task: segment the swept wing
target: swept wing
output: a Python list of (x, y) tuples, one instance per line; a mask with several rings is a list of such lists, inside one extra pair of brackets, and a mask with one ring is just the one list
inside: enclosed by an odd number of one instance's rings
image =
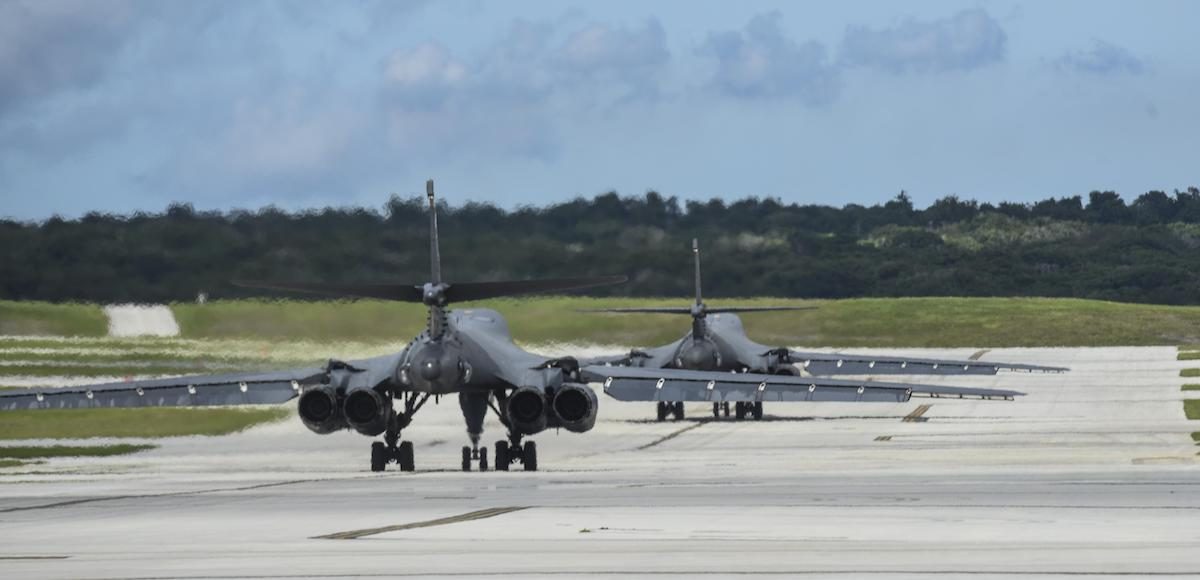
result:
[(304, 386), (318, 384), (328, 380), (327, 370), (315, 367), (287, 371), (190, 376), (65, 387), (26, 388), (0, 391), (0, 411), (31, 409), (60, 409), (126, 407), (209, 406), (283, 403), (299, 395)]
[(603, 383), (606, 394), (623, 401), (760, 401), (797, 402), (801, 401), (880, 402), (906, 402), (912, 397), (994, 399), (1010, 400), (1025, 393), (1008, 390), (929, 385), (905, 382), (891, 383), (780, 375), (624, 367), (592, 365), (581, 369), (581, 376), (590, 382)]
[(1067, 372), (1070, 368), (973, 360), (950, 360), (833, 353), (810, 352), (787, 350), (787, 356), (790, 361), (801, 365), (813, 375), (860, 375), (893, 374), (954, 375), (993, 375), (1001, 371), (1058, 373)]

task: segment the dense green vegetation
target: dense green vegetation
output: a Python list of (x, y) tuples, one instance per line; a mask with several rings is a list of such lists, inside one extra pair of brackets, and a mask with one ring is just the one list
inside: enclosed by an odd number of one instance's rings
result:
[[(689, 238), (700, 237), (706, 253), (706, 288), (710, 296), (779, 296), (799, 298), (926, 296), (1051, 296), (1169, 304), (1200, 304), (1200, 188), (1171, 193), (1149, 192), (1127, 202), (1111, 191), (1024, 204), (981, 204), (951, 196), (919, 210), (902, 194), (882, 205), (833, 207), (782, 203), (774, 198), (682, 203), (652, 192), (636, 198), (607, 194), (544, 207), (503, 210), (481, 203), (444, 208), (441, 217), (447, 279), (494, 279), (624, 273), (631, 277), (628, 285), (594, 290), (596, 296), (685, 296), (691, 293)], [(215, 298), (261, 296), (265, 293), (233, 287), (230, 278), (320, 281), (423, 281), (428, 274), (427, 225), (423, 199), (393, 198), (383, 209), (341, 208), (292, 214), (270, 208), (255, 212), (210, 213), (175, 204), (162, 214), (121, 217), (93, 213), (77, 220), (52, 219), (42, 223), (0, 222), (0, 298), (49, 301), (136, 302), (192, 301), (202, 291)], [(66, 333), (91, 335), (102, 330), (98, 320)], [(17, 316), (0, 312), (3, 324), (16, 324)]]
[(15, 459), (33, 459), (57, 457), (103, 457), (130, 454), (157, 448), (153, 445), (116, 444), (114, 445), (90, 446), (63, 446), (59, 445), (45, 446), (0, 446), (0, 458)]
[(289, 415), (289, 410), (281, 407), (267, 408), (114, 408), (79, 410), (38, 410), (5, 412), (4, 420), (0, 422), (0, 439), (82, 439), (100, 437), (121, 437), (144, 438), (196, 435), (223, 435), (240, 431), (261, 423), (281, 420)]

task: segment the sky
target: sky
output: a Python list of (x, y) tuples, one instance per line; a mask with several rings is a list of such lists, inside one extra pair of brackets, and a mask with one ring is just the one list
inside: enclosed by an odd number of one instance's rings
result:
[(381, 207), (391, 195), (419, 195), (430, 177), (449, 202), (483, 201), (510, 208), (614, 191), (633, 196), (651, 190), (685, 199), (776, 197), (790, 203), (881, 204), (905, 189), (919, 207), (945, 196), (1016, 203), (1114, 189), (1130, 200), (1144, 192), (1200, 185), (1200, 54), (1194, 40), (1200, 2), (1011, 1), (680, 2), (299, 1), (0, 0), (0, 216), (30, 221), (100, 212), (162, 211), (174, 201), (201, 209), (351, 206)]

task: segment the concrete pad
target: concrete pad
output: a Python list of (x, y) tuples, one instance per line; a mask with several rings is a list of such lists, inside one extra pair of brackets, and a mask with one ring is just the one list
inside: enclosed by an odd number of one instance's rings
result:
[(164, 305), (148, 305), (124, 304), (104, 306), (104, 311), (109, 321), (107, 334), (111, 337), (126, 337), (147, 336), (170, 337), (179, 335), (180, 329), (169, 307)]

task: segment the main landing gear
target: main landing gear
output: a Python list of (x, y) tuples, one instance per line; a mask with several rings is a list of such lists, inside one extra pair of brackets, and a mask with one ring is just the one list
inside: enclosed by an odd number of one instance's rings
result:
[[(507, 440), (500, 440), (495, 443), (495, 471), (509, 471), (512, 463), (519, 462), (523, 465), (524, 471), (531, 472), (538, 470), (537, 447), (534, 441), (525, 441), (522, 445), (522, 434), (515, 430), (508, 418), (501, 410), (507, 407), (507, 394), (503, 391), (495, 391), (495, 403), (490, 398), (488, 404), (508, 431)], [(486, 449), (480, 449), (481, 453), (486, 453)]]
[(676, 421), (685, 419), (684, 406), (682, 401), (672, 402), (659, 401), (657, 404), (657, 421), (665, 421), (668, 416), (673, 416)]
[(508, 436), (509, 440), (498, 440), (495, 445), (495, 452), (496, 470), (508, 471), (512, 462), (521, 462), (525, 471), (537, 471), (537, 450), (536, 443), (532, 441), (527, 441), (521, 444), (521, 434), (510, 431)]
[[(734, 409), (734, 415), (736, 420), (744, 420), (748, 415), (755, 420), (761, 420), (763, 416), (763, 403), (760, 401), (748, 402), (735, 402)], [(730, 407), (729, 402), (713, 402), (713, 414), (714, 418), (719, 418), (723, 415), (728, 418), (730, 414)]]
[(403, 413), (392, 413), (385, 433), (383, 442), (373, 442), (371, 448), (371, 472), (384, 472), (388, 463), (394, 462), (398, 464), (401, 471), (411, 472), (415, 470), (413, 444), (409, 441), (400, 441), (401, 431), (411, 423), (413, 415), (422, 407), (429, 398), (430, 394), (404, 393), (404, 405), (405, 409)]

